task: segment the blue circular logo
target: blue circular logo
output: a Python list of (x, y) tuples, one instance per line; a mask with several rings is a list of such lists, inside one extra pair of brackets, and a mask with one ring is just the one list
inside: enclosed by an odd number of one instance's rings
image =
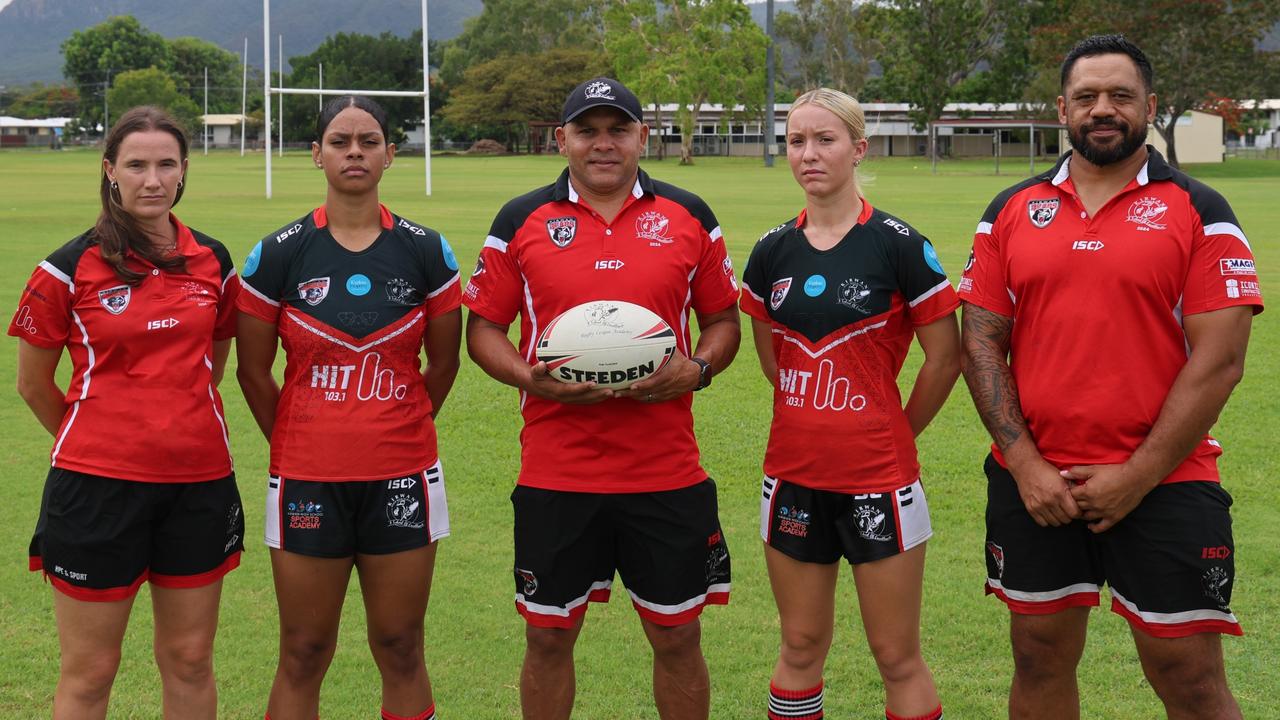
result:
[(930, 242), (926, 240), (923, 246), (923, 253), (926, 264), (934, 271), (941, 275), (945, 275), (945, 272), (940, 262), (938, 255)]
[(827, 282), (824, 276), (816, 274), (811, 276), (804, 282), (804, 292), (810, 297), (816, 297), (823, 293), (827, 286)]
[(459, 267), (457, 260), (449, 244), (443, 235), (440, 235), (441, 248), (446, 266), (451, 270), (457, 271)]
[(349, 293), (356, 296), (362, 296), (366, 294), (371, 290), (372, 284), (369, 278), (362, 274), (356, 274), (347, 279), (346, 288)]
[(262, 250), (262, 243), (260, 240), (254, 247), (246, 259), (242, 269), (242, 277), (248, 277), (255, 273), (259, 266)]

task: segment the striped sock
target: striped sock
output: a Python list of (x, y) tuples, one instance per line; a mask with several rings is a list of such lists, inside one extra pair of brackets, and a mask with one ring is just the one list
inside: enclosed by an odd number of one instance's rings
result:
[(899, 716), (891, 712), (886, 708), (885, 714), (886, 720), (943, 720), (943, 710), (940, 703), (937, 708), (923, 715), (911, 717)]
[(770, 686), (768, 716), (768, 720), (820, 720), (824, 719), (823, 704), (823, 683), (820, 682), (816, 687), (805, 690), (788, 690), (779, 688), (771, 682)]
[(414, 716), (403, 716), (397, 715), (388, 711), (384, 708), (381, 709), (381, 720), (436, 720), (435, 707), (434, 703), (424, 711)]

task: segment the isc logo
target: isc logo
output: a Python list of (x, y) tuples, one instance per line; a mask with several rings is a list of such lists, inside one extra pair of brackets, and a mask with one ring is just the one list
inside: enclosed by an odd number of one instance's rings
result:
[(1102, 242), (1097, 240), (1091, 241), (1078, 240), (1072, 243), (1072, 250), (1094, 251), (1098, 251), (1104, 248), (1105, 246)]
[(175, 318), (170, 317), (165, 319), (148, 321), (147, 326), (147, 330), (152, 330), (176, 327), (180, 322)]
[(276, 243), (281, 243), (288, 238), (302, 229), (302, 224), (299, 223), (284, 231), (278, 234), (275, 239)]
[(619, 270), (623, 268), (625, 264), (622, 260), (597, 260), (595, 264), (595, 270)]
[(408, 490), (415, 486), (416, 482), (413, 477), (405, 477), (403, 478), (397, 478), (388, 481), (388, 490)]

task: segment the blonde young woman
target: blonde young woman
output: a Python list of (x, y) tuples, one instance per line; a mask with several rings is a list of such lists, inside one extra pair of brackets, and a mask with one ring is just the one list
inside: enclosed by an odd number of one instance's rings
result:
[[(743, 310), (752, 317), (755, 345), (764, 374), (773, 385), (774, 413), (765, 459), (760, 521), (767, 565), (781, 621), (781, 650), (771, 681), (768, 717), (772, 720), (812, 720), (823, 717), (823, 668), (832, 640), (839, 559), (851, 563), (867, 638), (884, 682), (888, 720), (939, 720), (942, 706), (920, 649), (919, 626), (926, 541), (932, 532), (914, 439), (939, 411), (959, 375), (959, 337), (954, 313), (959, 303), (928, 240), (902, 220), (872, 206), (860, 193), (856, 170), (867, 154), (864, 116), (856, 99), (823, 87), (798, 97), (786, 121), (787, 157), (794, 176), (806, 198), (800, 214), (768, 232), (754, 248), (744, 274)], [(926, 356), (904, 408), (895, 382), (914, 336)]]

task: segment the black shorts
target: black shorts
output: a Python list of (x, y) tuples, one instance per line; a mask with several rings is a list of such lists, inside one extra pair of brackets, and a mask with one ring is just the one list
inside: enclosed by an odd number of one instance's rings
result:
[(707, 604), (727, 604), (730, 590), (730, 557), (719, 523), (715, 483), (709, 478), (693, 486), (663, 492), (608, 494), (565, 492), (517, 486), (511, 496), (514, 512), (516, 608), (529, 624), (541, 627), (571, 627), (585, 612), (588, 601), (607, 602), (615, 573), (620, 575), (640, 616), (663, 626), (678, 626), (695, 620)]
[(1111, 610), (1127, 619), (1134, 628), (1154, 637), (1181, 637), (1203, 632), (1242, 635), (1238, 621), (1229, 608), (1235, 575), (1230, 496), (1217, 482), (1198, 481), (1161, 484), (1151, 491), (1130, 514), (1106, 532), (1094, 534), (1082, 520), (1058, 527), (1040, 527), (1025, 509), (1012, 475), (989, 455), (984, 466), (988, 479), (986, 558), (987, 566), (986, 593), (997, 595), (1016, 614), (1049, 614), (1074, 606), (1098, 606), (1103, 582), (1111, 588)]
[(760, 533), (766, 544), (794, 559), (804, 562), (830, 564), (845, 556), (851, 565), (874, 561), (904, 552), (928, 540), (933, 534), (924, 488), (919, 480), (889, 493), (849, 494), (811, 488), (766, 476), (763, 480), (760, 510)]
[(360, 481), (304, 481), (269, 476), (266, 498), (265, 542), (270, 547), (309, 556), (327, 558), (351, 557), (356, 554), (389, 554), (423, 547), (450, 534), (450, 528), (442, 465), (438, 462), (422, 472), (397, 478)]
[(52, 467), (47, 477), (37, 526), (30, 547), (30, 569), (43, 571), (55, 588), (72, 598), (87, 601), (116, 601), (132, 597), (145, 580), (165, 588), (193, 588), (211, 585), (239, 564), (244, 534), (244, 519), (234, 473), (218, 480), (184, 483), (150, 483), (109, 478)]

